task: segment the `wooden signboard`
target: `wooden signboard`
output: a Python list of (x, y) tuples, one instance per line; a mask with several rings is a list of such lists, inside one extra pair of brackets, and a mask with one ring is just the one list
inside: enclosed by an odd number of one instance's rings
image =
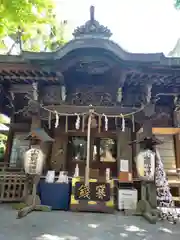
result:
[(85, 186), (83, 182), (77, 182), (75, 185), (75, 199), (78, 200), (83, 200), (100, 201), (109, 201), (110, 199), (110, 185), (109, 183), (91, 182), (90, 181), (89, 186)]
[(114, 209), (114, 181), (112, 180), (108, 182), (100, 182), (99, 183), (97, 179), (89, 179), (89, 183), (87, 187), (82, 180), (83, 179), (77, 178), (73, 178), (72, 181), (72, 187), (71, 198), (70, 207), (72, 211), (83, 211), (98, 212), (109, 213), (113, 213)]

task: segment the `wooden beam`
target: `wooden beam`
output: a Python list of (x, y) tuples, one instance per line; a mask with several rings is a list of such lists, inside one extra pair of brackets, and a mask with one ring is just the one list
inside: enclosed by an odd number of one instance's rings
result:
[(152, 128), (152, 130), (153, 134), (158, 135), (172, 135), (179, 134), (180, 132), (180, 128)]
[(25, 80), (23, 81), (30, 80), (35, 80), (39, 81), (43, 80), (50, 81), (58, 81), (59, 79), (59, 81), (61, 80), (57, 77), (49, 76), (45, 77), (47, 76), (40, 77), (42, 76), (2, 76), (1, 78), (5, 80)]
[(38, 68), (33, 65), (25, 63), (10, 63), (0, 62), (0, 71), (4, 71), (4, 70), (8, 71), (15, 70), (13, 71), (21, 70), (19, 71), (28, 70), (38, 70)]
[(28, 93), (34, 90), (33, 89), (33, 88), (31, 84), (11, 84), (10, 88), (10, 92), (11, 91), (14, 93)]
[(30, 130), (30, 124), (26, 123), (14, 123), (14, 122), (10, 124), (10, 129), (14, 130), (12, 131), (14, 132), (18, 131), (25, 132), (29, 132)]
[[(113, 115), (127, 114), (133, 112), (137, 110), (137, 108), (129, 107), (122, 107), (118, 106), (114, 107), (98, 106), (94, 106), (92, 107), (95, 111), (96, 112), (100, 114)], [(52, 105), (48, 106), (44, 106), (47, 108), (53, 111), (56, 111), (60, 113), (72, 114), (79, 113), (79, 114), (88, 112), (90, 108), (89, 106), (85, 106), (67, 105), (57, 105), (53, 106)]]

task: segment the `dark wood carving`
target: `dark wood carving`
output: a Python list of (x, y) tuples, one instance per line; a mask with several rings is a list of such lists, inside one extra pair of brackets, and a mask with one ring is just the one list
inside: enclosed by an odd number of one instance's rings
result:
[(29, 116), (27, 117), (31, 116), (30, 117), (33, 115), (37, 115), (38, 114), (40, 109), (39, 102), (38, 102), (31, 100), (30, 100), (26, 109), (23, 114), (25, 116)]
[(175, 111), (174, 114), (174, 126), (176, 127), (180, 127), (180, 112), (179, 111)]
[(140, 86), (131, 86), (131, 87), (127, 85), (126, 84), (123, 90), (123, 97), (122, 101), (123, 105), (128, 106), (139, 106), (146, 101), (143, 99), (141, 88)]
[(52, 86), (53, 85), (44, 87), (42, 93), (43, 91), (42, 95), (44, 105), (45, 104), (60, 104), (61, 102), (61, 86), (58, 85)]
[(160, 127), (168, 127), (173, 126), (172, 115), (172, 109), (166, 106), (161, 106), (157, 105), (156, 108), (156, 112), (153, 116), (152, 118), (153, 126)]
[(69, 103), (75, 105), (85, 105), (104, 106), (111, 106), (115, 105), (115, 99), (112, 97), (113, 95), (114, 94), (109, 91), (107, 91), (107, 89), (110, 90), (113, 88), (109, 86), (109, 89), (108, 89), (107, 85), (106, 87), (102, 86), (85, 85), (78, 88), (77, 88), (72, 92), (68, 98)]

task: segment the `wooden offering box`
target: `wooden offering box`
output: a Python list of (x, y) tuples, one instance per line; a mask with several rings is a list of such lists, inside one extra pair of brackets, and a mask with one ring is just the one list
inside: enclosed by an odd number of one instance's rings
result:
[(72, 211), (86, 211), (95, 212), (112, 213), (114, 210), (114, 199), (113, 195), (114, 185), (113, 179), (108, 182), (103, 181), (101, 182), (96, 179), (90, 179), (89, 182), (89, 186), (85, 186), (83, 179), (79, 178), (73, 178), (72, 181), (72, 187), (71, 200), (70, 207)]

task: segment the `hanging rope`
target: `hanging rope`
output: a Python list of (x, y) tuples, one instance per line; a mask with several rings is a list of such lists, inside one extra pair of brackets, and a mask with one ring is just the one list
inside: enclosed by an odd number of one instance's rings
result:
[(134, 115), (132, 115), (132, 131), (135, 132), (135, 122)]

